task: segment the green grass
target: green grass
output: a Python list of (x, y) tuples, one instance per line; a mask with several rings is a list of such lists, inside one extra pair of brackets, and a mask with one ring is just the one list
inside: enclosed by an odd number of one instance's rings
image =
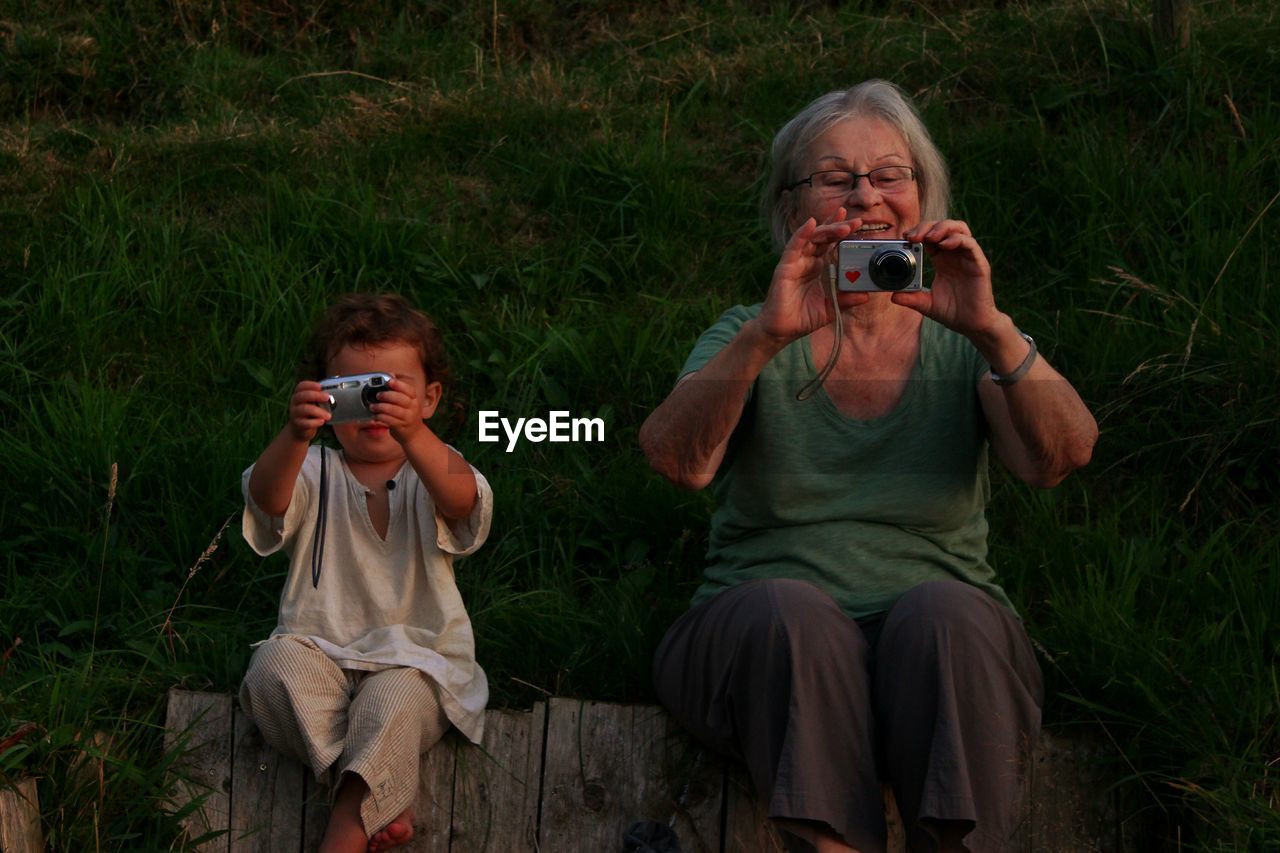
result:
[[(755, 204), (771, 133), (813, 96), (873, 75), (890, 77), (918, 98), (954, 173), (956, 213), (971, 222), (994, 264), (999, 302), (1082, 391), (1103, 427), (1093, 465), (1053, 492), (1034, 493), (998, 474), (991, 510), (993, 562), (1047, 652), (1050, 724), (1098, 729), (1154, 821), (1153, 847), (1213, 850), (1280, 848), (1276, 652), (1280, 645), (1280, 498), (1274, 485), (1280, 435), (1276, 246), (1280, 244), (1280, 59), (1277, 12), (1260, 0), (1200, 4), (1189, 49), (1174, 54), (1151, 40), (1148, 5), (1088, 0), (1054, 3), (661, 4), (509, 2), (457, 10), (440, 4), (59, 4), (32, 0), (0, 13), (0, 369), (0, 577), (0, 654), (0, 740), (35, 725), (0, 753), (0, 775), (38, 774), (47, 835), (54, 849), (169, 848), (175, 830), (154, 805), (163, 796), (162, 703), (169, 686), (232, 690), (254, 642), (271, 630), (284, 563), (256, 558), (235, 533), (239, 475), (278, 428), (308, 325), (336, 292), (395, 289), (430, 311), (445, 331), (470, 419), (446, 433), (490, 478), (497, 496), (494, 540), (458, 570), (497, 705), (524, 706), (545, 692), (648, 702), (650, 651), (696, 587), (709, 521), (706, 495), (677, 492), (649, 471), (634, 442), (639, 423), (664, 395), (695, 337), (727, 305), (761, 299), (774, 261)], [(554, 407), (607, 419), (605, 445), (522, 445), (513, 453), (474, 441), (478, 408), (529, 416)], [(207, 561), (197, 562), (229, 516), (233, 526)]]

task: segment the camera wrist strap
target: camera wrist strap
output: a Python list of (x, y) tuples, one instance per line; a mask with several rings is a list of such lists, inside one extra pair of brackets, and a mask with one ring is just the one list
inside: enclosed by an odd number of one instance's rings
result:
[(802, 402), (810, 398), (824, 383), (836, 365), (841, 350), (843, 334), (836, 282), (836, 265), (828, 265), (828, 276), (829, 290), (833, 315), (832, 328), (834, 338), (831, 353), (826, 364), (813, 379), (797, 392), (795, 399)]
[(321, 572), (327, 524), (327, 448), (321, 446), (320, 476), (318, 506), (318, 514), (313, 541), (313, 547), (311, 557), (311, 568), (313, 588), (318, 588), (318, 582)]

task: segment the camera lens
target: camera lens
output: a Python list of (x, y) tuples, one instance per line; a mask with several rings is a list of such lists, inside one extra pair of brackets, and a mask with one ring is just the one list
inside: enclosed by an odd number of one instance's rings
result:
[(362, 390), (361, 395), (361, 401), (365, 408), (369, 409), (372, 405), (378, 401), (378, 394), (387, 389), (385, 381), (379, 376), (375, 376), (370, 378), (368, 382)]
[(912, 282), (915, 274), (916, 261), (913, 255), (903, 249), (895, 248), (886, 248), (877, 252), (872, 258), (869, 265), (869, 274), (873, 283), (882, 290), (901, 290)]

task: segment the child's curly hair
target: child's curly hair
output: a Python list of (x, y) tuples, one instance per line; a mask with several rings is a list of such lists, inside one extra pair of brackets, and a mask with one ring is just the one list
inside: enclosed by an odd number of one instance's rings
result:
[[(407, 343), (417, 349), (428, 382), (441, 382), (443, 395), (447, 395), (453, 382), (453, 373), (448, 363), (440, 331), (431, 318), (397, 294), (374, 294), (358, 293), (341, 296), (326, 310), (312, 332), (300, 370), (300, 379), (318, 379), (328, 375), (328, 362), (346, 345), (366, 346), (397, 342)], [(465, 415), (461, 402), (453, 401), (450, 405), (449, 425), (454, 428), (459, 427)]]

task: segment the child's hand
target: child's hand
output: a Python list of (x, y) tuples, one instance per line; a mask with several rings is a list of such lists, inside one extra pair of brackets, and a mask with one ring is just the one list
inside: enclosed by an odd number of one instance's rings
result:
[(388, 384), (388, 389), (379, 393), (376, 402), (369, 408), (374, 414), (374, 420), (387, 425), (396, 441), (403, 445), (407, 443), (426, 428), (423, 419), (423, 402), (419, 397), (413, 385), (398, 378), (393, 378)]
[(290, 402), (288, 428), (293, 437), (299, 442), (310, 443), (319, 431), (331, 418), (331, 412), (320, 405), (328, 402), (328, 396), (321, 388), (320, 384), (315, 381), (303, 380), (296, 385)]

